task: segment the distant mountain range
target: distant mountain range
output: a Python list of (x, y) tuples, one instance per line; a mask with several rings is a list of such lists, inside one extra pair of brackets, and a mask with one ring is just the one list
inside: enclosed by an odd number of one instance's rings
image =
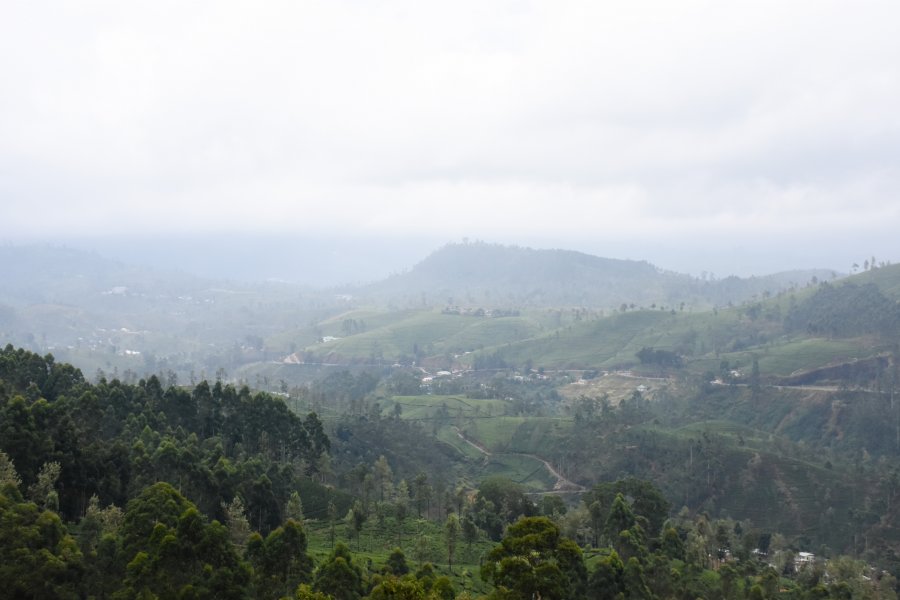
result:
[[(503, 350), (512, 362), (531, 359), (552, 364), (595, 364), (598, 360), (598, 337), (581, 321), (643, 308), (659, 317), (674, 312), (684, 314), (778, 296), (783, 291), (840, 276), (828, 270), (795, 271), (750, 278), (703, 279), (659, 269), (647, 262), (604, 258), (567, 250), (544, 250), (479, 243), (448, 244), (406, 271), (373, 284), (318, 290), (287, 283), (249, 283), (214, 281), (179, 272), (161, 271), (122, 263), (91, 252), (51, 246), (0, 246), (0, 344), (11, 343), (42, 352), (50, 351), (92, 373), (99, 369), (128, 369), (140, 373), (172, 369), (183, 374), (232, 370), (251, 363), (279, 360), (298, 351), (343, 364), (358, 360), (392, 361), (405, 356), (441, 356), (513, 343)], [(634, 349), (626, 344), (610, 351), (633, 360)], [(563, 336), (545, 337), (573, 322), (582, 324)], [(615, 320), (595, 327), (618, 327), (626, 321)], [(506, 317), (480, 320), (458, 315)], [(583, 347), (580, 356), (571, 355), (576, 346)], [(548, 347), (533, 347), (532, 338)], [(568, 337), (582, 335), (577, 344)]]
[(447, 245), (433, 253), (408, 271), (369, 285), (347, 290), (377, 303), (390, 303), (403, 306), (441, 305), (480, 306), (506, 308), (529, 307), (560, 307), (615, 308), (621, 305), (678, 307), (681, 303), (703, 307), (722, 306), (772, 294), (815, 281), (835, 279), (840, 275), (833, 271), (821, 269), (798, 270), (747, 278), (702, 279), (683, 274), (662, 270), (644, 261), (603, 258), (569, 250), (546, 250), (478, 243)]

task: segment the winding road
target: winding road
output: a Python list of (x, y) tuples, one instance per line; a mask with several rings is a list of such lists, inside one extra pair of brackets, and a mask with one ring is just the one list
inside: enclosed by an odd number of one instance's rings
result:
[[(549, 494), (575, 492), (584, 492), (586, 488), (566, 478), (555, 469), (549, 461), (533, 454), (519, 453), (497, 453), (503, 454), (528, 457), (541, 462), (552, 476), (557, 480), (553, 487), (553, 489), (542, 493)], [(461, 432), (459, 428), (454, 426), (453, 428), (460, 439), (474, 448), (487, 457), (491, 457), (494, 454), (480, 444), (474, 441), (469, 439)]]

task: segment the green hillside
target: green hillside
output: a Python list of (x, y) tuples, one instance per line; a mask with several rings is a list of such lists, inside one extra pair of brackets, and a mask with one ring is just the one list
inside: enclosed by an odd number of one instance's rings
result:
[(537, 249), (481, 243), (448, 244), (432, 254), (406, 272), (377, 283), (353, 290), (354, 294), (378, 303), (411, 306), (431, 305), (490, 306), (508, 308), (541, 307), (589, 307), (597, 309), (612, 309), (622, 304), (708, 307), (742, 302), (803, 285), (811, 280), (831, 280), (838, 274), (825, 270), (798, 271), (748, 278), (699, 279), (686, 275), (662, 270), (644, 261), (610, 259), (562, 249)]
[(428, 309), (424, 310), (409, 310), (387, 313), (365, 313), (365, 327), (350, 332), (346, 326), (342, 331), (336, 331), (336, 321), (344, 317), (324, 323), (321, 330), (334, 332), (335, 339), (306, 347), (306, 351), (312, 356), (329, 361), (364, 359), (383, 361), (461, 354), (501, 342), (507, 343), (532, 337), (543, 329), (539, 319), (531, 316), (481, 317), (453, 314)]
[[(885, 468), (899, 455), (887, 399), (871, 393), (764, 389), (755, 397), (747, 387), (713, 386), (704, 391), (682, 388), (665, 400), (638, 405), (628, 402), (603, 415), (543, 417), (503, 415), (499, 410), (510, 406), (497, 400), (490, 403), (452, 396), (432, 396), (393, 398), (403, 406), (404, 418), (434, 420), (439, 438), (456, 448), (473, 482), (498, 473), (535, 491), (553, 486), (553, 479), (537, 458), (553, 463), (570, 479), (583, 485), (632, 475), (656, 482), (676, 507), (749, 521), (761, 531), (778, 531), (820, 551), (848, 551), (854, 532), (876, 527), (883, 544), (900, 544), (900, 525), (884, 487)], [(886, 520), (877, 520), (878, 514), (887, 514)], [(867, 458), (859, 462), (860, 450)], [(856, 516), (846, 519), (849, 510)], [(560, 404), (560, 412), (570, 411)]]

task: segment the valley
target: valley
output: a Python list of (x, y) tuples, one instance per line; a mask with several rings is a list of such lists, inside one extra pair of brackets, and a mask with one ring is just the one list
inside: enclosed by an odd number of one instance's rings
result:
[[(0, 446), (30, 487), (40, 479), (39, 465), (59, 456), (67, 483), (57, 510), (79, 536), (89, 491), (114, 507), (129, 507), (143, 484), (156, 480), (175, 484), (211, 517), (229, 523), (228, 502), (241, 497), (248, 530), (269, 536), (284, 525), (292, 489), (300, 495), (309, 555), (323, 570), (343, 547), (368, 564), (396, 561), (395, 545), (425, 569), (418, 577), (476, 595), (497, 591), (477, 575), (492, 547), (519, 518), (543, 515), (597, 563), (609, 559), (604, 543), (625, 555), (636, 551), (603, 532), (612, 501), (605, 486), (651, 486), (669, 507), (659, 516), (690, 546), (714, 523), (731, 554), (777, 539), (776, 562), (801, 551), (832, 558), (847, 557), (900, 575), (900, 400), (896, 341), (900, 332), (900, 266), (883, 265), (855, 275), (798, 283), (784, 276), (748, 281), (699, 281), (636, 264), (519, 249), (478, 245), (446, 248), (406, 274), (355, 289), (301, 289), (284, 283), (260, 285), (205, 281), (146, 272), (92, 257), (85, 263), (104, 275), (93, 288), (67, 270), (40, 281), (9, 271), (0, 327), (7, 339)], [(73, 469), (86, 469), (61, 446), (70, 426), (84, 445), (90, 430), (113, 436), (93, 447), (98, 464), (108, 464), (117, 451), (129, 457), (110, 479), (73, 479)], [(469, 540), (453, 565), (425, 567), (444, 558), (464, 529)], [(121, 394), (131, 399), (121, 425), (112, 425)], [(606, 278), (607, 295), (593, 297), (591, 277)], [(656, 530), (643, 542), (661, 553), (663, 532)], [(49, 423), (51, 434), (26, 433), (38, 419)], [(287, 445), (289, 421), (306, 431)], [(376, 587), (375, 566), (360, 576)], [(641, 569), (652, 570), (650, 559), (639, 553)], [(255, 579), (246, 584), (261, 591), (268, 583)], [(785, 581), (800, 581), (782, 564)], [(82, 256), (62, 253), (83, 268)], [(471, 253), (475, 262), (453, 263)]]

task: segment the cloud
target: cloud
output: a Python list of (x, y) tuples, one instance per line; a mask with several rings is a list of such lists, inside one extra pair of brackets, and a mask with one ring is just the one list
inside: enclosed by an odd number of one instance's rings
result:
[(726, 231), (737, 237), (753, 231), (786, 237), (800, 226), (832, 231), (900, 226), (896, 197), (900, 176), (894, 163), (900, 152), (900, 79), (895, 64), (900, 42), (894, 31), (900, 10), (893, 2), (758, 2), (737, 5), (706, 1), (426, 3), (407, 1), (344, 1), (92, 3), (13, 3), (0, 29), (0, 238), (79, 231), (86, 233), (251, 230), (478, 236), (487, 239), (542, 235), (561, 240), (594, 235), (683, 238)]

